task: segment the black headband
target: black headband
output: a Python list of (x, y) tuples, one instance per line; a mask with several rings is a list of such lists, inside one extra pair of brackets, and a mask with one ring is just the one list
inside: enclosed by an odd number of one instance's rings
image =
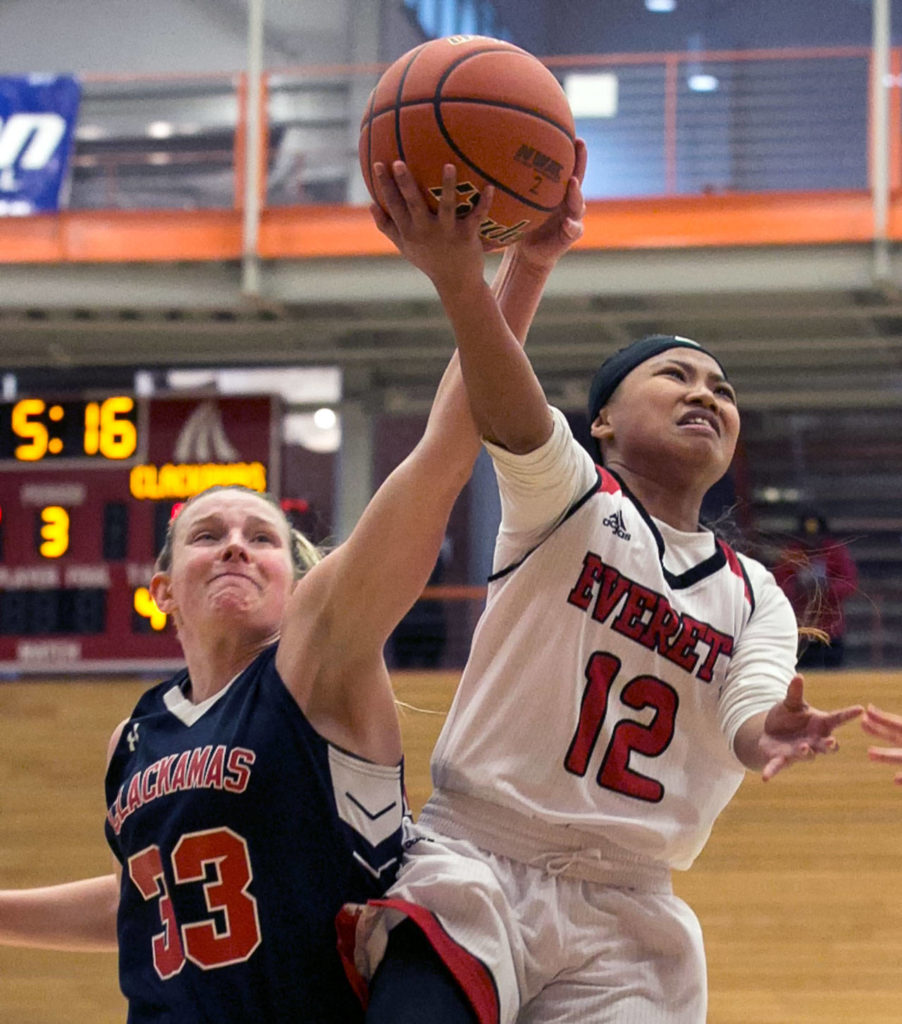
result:
[(599, 413), (623, 379), (638, 365), (659, 354), (674, 348), (689, 348), (703, 352), (715, 360), (726, 378), (726, 373), (719, 361), (713, 354), (693, 340), (679, 336), (667, 335), (652, 335), (635, 342), (615, 353), (605, 360), (594, 376), (590, 387), (588, 403), (589, 423), (593, 423)]

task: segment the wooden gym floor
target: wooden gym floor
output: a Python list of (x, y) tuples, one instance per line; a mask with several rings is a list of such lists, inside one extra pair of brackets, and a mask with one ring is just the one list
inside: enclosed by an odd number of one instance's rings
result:
[[(791, 770), (767, 784), (750, 775), (716, 826), (709, 844), (691, 871), (676, 875), (676, 889), (697, 911), (705, 932), (710, 973), (710, 1024), (897, 1024), (902, 1018), (902, 788), (893, 786), (891, 770), (866, 761), (867, 740), (856, 723), (840, 732), (840, 753)], [(102, 778), (107, 738), (118, 721), (127, 716), (146, 683), (124, 680), (91, 682), (32, 681), (0, 683), (0, 887), (39, 885), (108, 871), (110, 862), (102, 831), (104, 808)], [(0, 1021), (20, 1024), (124, 1024), (126, 1007), (117, 990), (115, 956), (53, 953), (0, 948)], [(417, 811), (429, 792), (428, 757), (458, 678), (455, 673), (400, 673), (395, 677), (399, 699), (437, 714), (402, 709), (410, 800)], [(869, 700), (902, 713), (902, 672), (811, 673), (806, 690), (810, 702), (825, 708)]]

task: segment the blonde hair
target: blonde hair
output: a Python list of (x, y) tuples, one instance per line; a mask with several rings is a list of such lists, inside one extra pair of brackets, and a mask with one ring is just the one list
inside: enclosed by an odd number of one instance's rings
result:
[(189, 498), (176, 515), (171, 518), (168, 523), (164, 543), (156, 559), (154, 568), (155, 572), (169, 572), (172, 566), (173, 544), (177, 524), (186, 508), (198, 499), (220, 491), (236, 491), (253, 495), (258, 497), (277, 510), (288, 531), (290, 555), (295, 579), (299, 579), (323, 558), (323, 552), (299, 531), (292, 526), (278, 499), (269, 492), (261, 492), (240, 484), (213, 485)]

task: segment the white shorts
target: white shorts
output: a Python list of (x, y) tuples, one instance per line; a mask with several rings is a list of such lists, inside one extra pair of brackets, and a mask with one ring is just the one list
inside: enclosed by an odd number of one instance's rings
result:
[(371, 978), (383, 955), (389, 930), (407, 916), (418, 924), (467, 993), (482, 1024), (702, 1024), (706, 1017), (706, 969), (701, 929), (695, 914), (670, 888), (669, 881), (638, 887), (587, 881), (486, 852), (466, 840), (443, 837), (419, 828), (397, 881), (384, 898), (361, 908), (346, 908), (355, 916), (353, 965), (365, 981)]

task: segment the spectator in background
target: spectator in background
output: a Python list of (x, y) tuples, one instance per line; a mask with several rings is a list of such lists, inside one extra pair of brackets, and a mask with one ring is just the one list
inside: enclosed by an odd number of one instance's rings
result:
[(827, 636), (824, 641), (810, 640), (802, 651), (798, 663), (800, 668), (837, 668), (843, 663), (845, 650), (845, 626), (844, 603), (857, 589), (858, 573), (846, 544), (832, 536), (824, 515), (809, 509), (799, 516), (798, 534), (782, 552), (780, 563), (774, 568), (774, 575), (791, 602), (800, 625), (822, 631)]

